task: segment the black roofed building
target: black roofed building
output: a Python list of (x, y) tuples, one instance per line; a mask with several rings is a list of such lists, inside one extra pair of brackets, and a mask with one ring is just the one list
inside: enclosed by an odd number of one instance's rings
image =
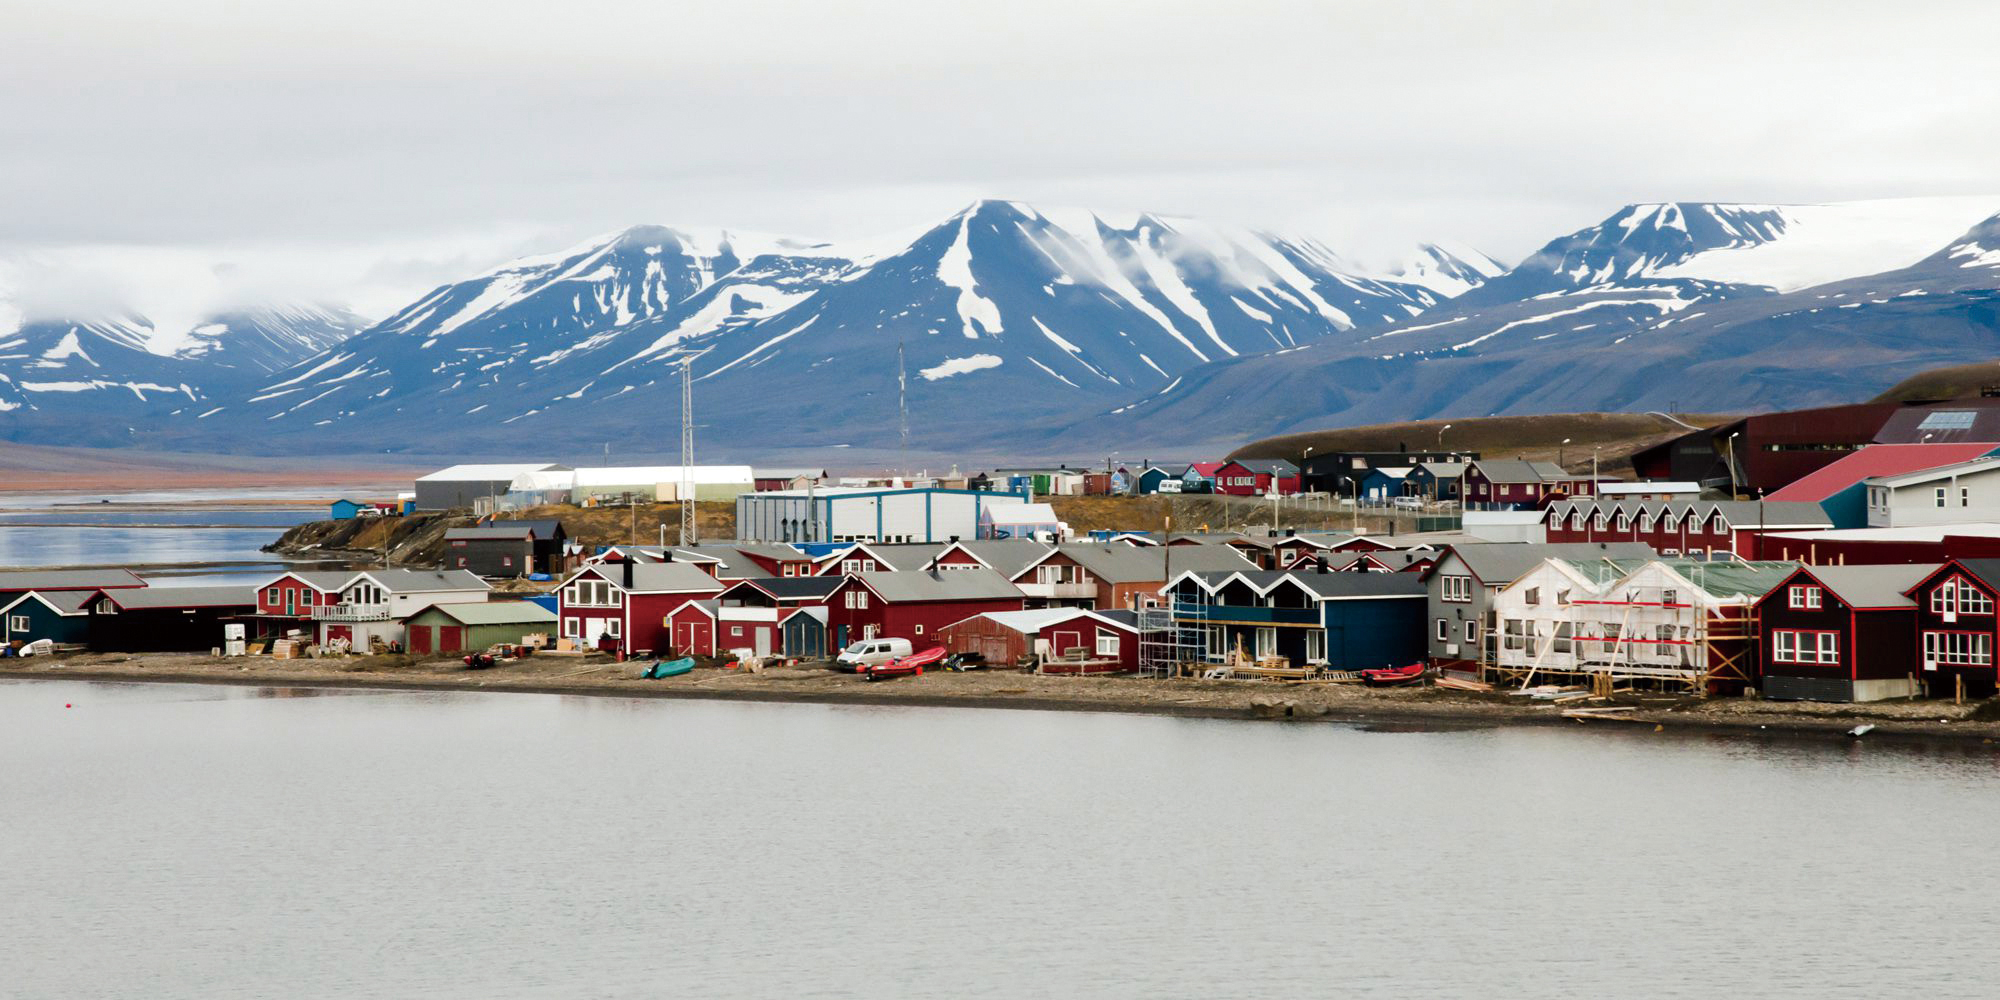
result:
[(566, 570), (564, 551), (568, 537), (561, 522), (553, 519), (493, 521), (475, 527), (450, 529), (445, 536), (444, 568), (466, 570), (486, 578), (520, 577), (533, 573), (560, 574)]
[(112, 652), (200, 651), (224, 647), (224, 625), (243, 622), (253, 616), (257, 607), (255, 587), (245, 585), (218, 586), (149, 587), (100, 591), (85, 604), (89, 616), (88, 643), (92, 650)]

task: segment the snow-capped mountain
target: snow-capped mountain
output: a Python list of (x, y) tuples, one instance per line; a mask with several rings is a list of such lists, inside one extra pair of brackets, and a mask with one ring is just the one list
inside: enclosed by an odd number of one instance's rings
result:
[(896, 434), (897, 356), (901, 350), (913, 418), (939, 434), (991, 430), (1005, 422), (1089, 410), (1156, 388), (1209, 361), (1361, 334), (1425, 311), (1498, 269), (1488, 258), (1427, 247), (1421, 266), (1406, 275), (1371, 276), (1316, 242), (1144, 214), (1121, 218), (990, 201), (976, 204), (909, 239), (856, 247), (641, 227), (441, 287), (384, 321), (228, 405), (274, 431), (395, 419), (502, 442), (525, 431), (594, 443), (611, 433), (654, 431), (675, 409), (679, 365), (692, 364), (703, 422), (715, 435), (785, 433), (788, 444), (880, 442)]
[[(205, 308), (201, 304), (225, 301), (227, 265), (199, 262), (194, 252), (134, 247), (116, 250), (12, 251), (0, 256), (0, 415), (0, 436), (18, 439), (51, 431), (63, 439), (126, 442), (142, 426), (148, 430), (215, 395), (230, 396), (330, 347), (367, 324), (352, 313), (337, 307), (284, 303)], [(162, 316), (128, 303), (135, 286), (176, 291)]]
[(1106, 415), (1104, 432), (1129, 434), (1224, 410), (1241, 416), (1244, 434), (1423, 417), (1623, 409), (1749, 410), (1861, 399), (1919, 368), (1987, 359), (2000, 352), (2000, 319), (1993, 308), (2000, 277), (2000, 198), (1954, 198), (1796, 206), (1759, 206), (1682, 203), (1629, 206), (1599, 224), (1556, 239), (1517, 266), (1423, 315), (1375, 332), (1360, 342), (1315, 344), (1283, 356), (1262, 356), (1205, 367), (1178, 385)]

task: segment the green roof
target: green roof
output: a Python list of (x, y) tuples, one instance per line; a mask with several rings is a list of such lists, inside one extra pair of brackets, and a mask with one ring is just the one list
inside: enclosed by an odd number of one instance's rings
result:
[(554, 623), (557, 619), (556, 613), (530, 601), (492, 601), (432, 605), (414, 617), (421, 617), (434, 612), (442, 614), (464, 625), (498, 625)]

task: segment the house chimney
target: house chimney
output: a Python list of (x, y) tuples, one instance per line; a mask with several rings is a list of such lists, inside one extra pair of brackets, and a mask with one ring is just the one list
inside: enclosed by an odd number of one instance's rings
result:
[(623, 589), (629, 592), (634, 587), (634, 563), (632, 559), (628, 558), (622, 562), (623, 570)]
[(1327, 562), (1323, 554), (1316, 556), (1315, 560), (1317, 571), (1323, 573), (1328, 571)]

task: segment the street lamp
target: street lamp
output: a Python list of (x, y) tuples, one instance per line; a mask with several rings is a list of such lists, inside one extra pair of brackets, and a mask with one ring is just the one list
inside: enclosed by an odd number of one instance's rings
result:
[(1437, 446), (1439, 451), (1442, 452), (1442, 441), (1445, 431), (1450, 430), (1454, 425), (1450, 423), (1446, 423), (1439, 428)]
[(1561, 466), (1565, 464), (1565, 449), (1572, 439), (1568, 438), (1563, 438), (1559, 445), (1558, 465)]

